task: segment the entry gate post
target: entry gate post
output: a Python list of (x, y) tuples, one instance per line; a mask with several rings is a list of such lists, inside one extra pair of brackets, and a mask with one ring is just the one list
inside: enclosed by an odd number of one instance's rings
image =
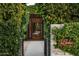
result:
[(51, 48), (50, 50), (50, 42), (51, 44), (50, 39), (50, 24), (46, 24), (46, 22), (44, 22), (44, 52), (45, 56), (50, 56), (51, 53), (50, 52)]

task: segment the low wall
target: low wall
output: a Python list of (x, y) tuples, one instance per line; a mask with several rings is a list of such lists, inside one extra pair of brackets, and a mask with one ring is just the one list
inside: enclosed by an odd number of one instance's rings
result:
[(52, 33), (52, 29), (56, 29), (56, 28), (60, 29), (63, 28), (64, 24), (51, 24), (50, 27), (50, 37), (51, 45), (50, 43), (51, 47), (51, 56), (53, 52), (52, 49), (55, 47), (52, 45), (57, 43), (53, 40), (54, 36)]
[(63, 28), (64, 24), (51, 24), (50, 27), (50, 39), (52, 40), (54, 35), (52, 33), (52, 29), (58, 28), (59, 29)]

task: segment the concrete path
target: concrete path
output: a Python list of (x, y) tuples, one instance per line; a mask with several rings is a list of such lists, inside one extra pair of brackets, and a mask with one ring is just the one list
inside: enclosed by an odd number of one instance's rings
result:
[(44, 41), (28, 41), (24, 42), (24, 55), (27, 56), (44, 56)]

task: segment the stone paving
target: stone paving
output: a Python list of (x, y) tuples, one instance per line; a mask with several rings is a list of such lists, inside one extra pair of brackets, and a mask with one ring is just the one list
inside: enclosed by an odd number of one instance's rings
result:
[(44, 41), (25, 41), (24, 44), (24, 56), (44, 56)]

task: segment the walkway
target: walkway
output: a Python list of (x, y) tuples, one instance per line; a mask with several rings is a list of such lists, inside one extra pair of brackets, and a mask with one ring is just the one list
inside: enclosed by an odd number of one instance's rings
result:
[(27, 56), (44, 56), (44, 41), (25, 41), (24, 44), (24, 55)]

